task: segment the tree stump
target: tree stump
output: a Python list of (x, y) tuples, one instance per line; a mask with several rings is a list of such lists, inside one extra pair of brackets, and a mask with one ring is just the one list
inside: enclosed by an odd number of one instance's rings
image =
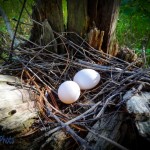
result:
[[(25, 134), (31, 130), (32, 125), (35, 121), (36, 118), (38, 118), (38, 114), (36, 109), (35, 108), (35, 93), (31, 92), (32, 91), (21, 87), (21, 81), (17, 77), (6, 75), (0, 75), (0, 137), (1, 135), (0, 142), (0, 147), (2, 147), (2, 149), (8, 149), (15, 144), (19, 149), (19, 145), (22, 148), (26, 149), (26, 146), (24, 146), (23, 147), (24, 141), (22, 140), (23, 143), (18, 144), (19, 140), (16, 139), (17, 137)], [(30, 143), (26, 144), (29, 145), (29, 144)]]

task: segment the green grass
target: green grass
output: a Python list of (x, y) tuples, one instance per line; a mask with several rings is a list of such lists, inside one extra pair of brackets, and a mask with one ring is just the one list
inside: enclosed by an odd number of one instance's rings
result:
[(66, 0), (62, 0), (62, 2), (63, 14), (64, 24), (66, 27), (67, 23), (67, 1)]
[(142, 55), (142, 47), (144, 46), (146, 49), (145, 53), (146, 51), (147, 64), (145, 65), (150, 65), (150, 17), (149, 12), (150, 8), (148, 6), (147, 2), (140, 0), (122, 0), (122, 4), (120, 8), (120, 12), (116, 30), (117, 37), (119, 42), (120, 46), (126, 46), (136, 51), (136, 52), (139, 56)]

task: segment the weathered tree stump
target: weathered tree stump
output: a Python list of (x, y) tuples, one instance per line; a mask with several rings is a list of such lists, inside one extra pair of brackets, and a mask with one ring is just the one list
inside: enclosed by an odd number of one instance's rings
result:
[[(16, 137), (20, 136), (30, 131), (31, 127), (35, 120), (38, 116), (37, 111), (35, 107), (35, 94), (28, 89), (21, 87), (21, 81), (17, 77), (5, 75), (0, 75), (0, 137), (1, 135), (0, 146), (4, 149), (8, 149), (7, 145), (8, 146), (12, 145), (10, 144), (16, 144), (18, 147), (17, 143), (20, 142), (16, 140)], [(10, 136), (11, 134), (11, 138), (9, 138)]]

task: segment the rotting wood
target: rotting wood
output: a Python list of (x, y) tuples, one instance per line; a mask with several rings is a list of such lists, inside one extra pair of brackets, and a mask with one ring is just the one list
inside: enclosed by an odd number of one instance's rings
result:
[[(34, 128), (33, 125), (39, 117), (39, 111), (40, 111), (37, 107), (35, 103), (35, 100), (37, 96), (32, 90), (24, 86), (20, 79), (14, 76), (4, 75), (0, 75), (0, 128), (0, 137), (1, 135), (0, 148), (1, 148), (5, 150), (9, 149), (24, 150), (29, 149), (32, 147), (36, 149), (40, 147), (36, 144), (38, 143), (32, 143), (29, 139), (31, 138), (27, 135), (36, 136), (36, 131), (39, 129)], [(54, 135), (52, 134), (50, 142), (51, 146), (54, 149), (61, 149), (64, 144), (64, 143), (67, 138), (66, 134), (62, 131), (57, 131), (59, 132), (54, 133)], [(3, 141), (9, 138), (6, 138), (11, 136), (9, 135), (12, 135), (9, 141), (13, 143), (8, 144)]]
[[(37, 113), (35, 108), (34, 99), (34, 94), (28, 90), (21, 87), (14, 86), (16, 84), (20, 83), (20, 80), (17, 78), (12, 76), (4, 75), (0, 75), (0, 125), (3, 131), (5, 131), (5, 133), (9, 132), (13, 133), (18, 132), (22, 133), (28, 130), (33, 122), (34, 122), (34, 119), (32, 118), (37, 118)], [(14, 85), (10, 85), (7, 83), (14, 83)]]
[(20, 79), (14, 76), (6, 75), (0, 75), (0, 82), (6, 82), (4, 83), (9, 82), (20, 82)]
[(118, 52), (117, 57), (119, 57), (121, 59), (131, 63), (132, 62), (138, 61), (136, 60), (138, 59), (137, 55), (134, 50), (130, 49), (127, 47), (122, 47), (121, 49), (120, 47), (119, 54)]
[(50, 149), (57, 150), (61, 150), (65, 148), (65, 144), (68, 138), (67, 137), (64, 131), (58, 131), (56, 132), (50, 136), (47, 140), (48, 142), (49, 140), (47, 147), (45, 148)]
[(99, 30), (106, 32), (105, 33), (103, 40), (102, 49), (105, 53), (112, 55), (110, 54), (114, 54), (113, 49), (116, 42), (115, 32), (117, 20), (119, 12), (119, 10), (120, 0), (89, 0), (88, 3), (88, 10), (89, 22), (89, 26), (92, 26), (94, 21), (96, 26)]
[(11, 149), (20, 149), (25, 150), (30, 144), (31, 143), (22, 138), (17, 138), (20, 136), (30, 132), (33, 133), (35, 132), (33, 127), (32, 126), (36, 119), (38, 119), (38, 111), (35, 106), (35, 93), (31, 91), (33, 90), (27, 88), (23, 86), (23, 84), (20, 79), (14, 76), (4, 75), (0, 75), (0, 133), (1, 139), (0, 144), (0, 148), (4, 150)]
[[(116, 141), (118, 141), (121, 135), (121, 133), (119, 131), (120, 128), (123, 120), (123, 115), (118, 113), (113, 113), (115, 114), (108, 114), (107, 117), (102, 117), (91, 127), (91, 131), (93, 131), (94, 132), (90, 132), (90, 129), (86, 137), (86, 139), (90, 144), (92, 146), (93, 150), (98, 150), (113, 149), (115, 147), (119, 147), (117, 148), (123, 149), (125, 150), (126, 148), (122, 146), (115, 142)], [(108, 137), (106, 138), (101, 138), (103, 137)], [(101, 136), (98, 136), (99, 135)], [(107, 140), (108, 139), (110, 140)]]
[(137, 93), (134, 95), (132, 95), (132, 91), (133, 90), (129, 91), (125, 94), (123, 98), (125, 99), (126, 97), (130, 97), (130, 98), (127, 102), (127, 104), (126, 102), (128, 112), (134, 116), (134, 120), (138, 131), (141, 136), (149, 140), (150, 140), (149, 135), (150, 137), (150, 105), (149, 107), (150, 99), (150, 92), (143, 92)]
[(104, 35), (104, 31), (102, 31), (98, 30), (95, 26), (93, 29), (92, 28), (88, 34), (88, 41), (89, 45), (96, 49), (100, 50), (98, 51), (103, 51), (102, 48), (103, 39)]

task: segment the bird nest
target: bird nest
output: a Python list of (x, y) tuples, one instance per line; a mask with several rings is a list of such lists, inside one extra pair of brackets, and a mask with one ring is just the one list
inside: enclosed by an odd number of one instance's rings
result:
[[(48, 50), (49, 47), (54, 46), (50, 43), (45, 46), (32, 45), (32, 48), (25, 47), (19, 48), (19, 51), (13, 53), (12, 62), (10, 63), (6, 63), (1, 70), (2, 73), (12, 74), (21, 77), (22, 81), (22, 85), (37, 93), (37, 95), (35, 102), (40, 115), (39, 120), (34, 127), (37, 128), (44, 133), (35, 141), (39, 141), (46, 137), (48, 139), (43, 143), (42, 148), (46, 146), (49, 142), (49, 136), (53, 133), (61, 129), (65, 129), (66, 133), (70, 135), (79, 143), (84, 147), (90, 147), (88, 142), (84, 139), (88, 132), (92, 130), (92, 126), (99, 120), (111, 114), (115, 114), (125, 110), (125, 105), (128, 98), (123, 99), (124, 94), (129, 90), (135, 88), (133, 95), (143, 89), (147, 90), (150, 86), (150, 68), (145, 69), (137, 67), (135, 62), (130, 63), (104, 53), (91, 47), (87, 42), (75, 33), (67, 33), (69, 39), (62, 34), (57, 37), (61, 42), (59, 43), (58, 47), (64, 50), (65, 54), (58, 54)], [(76, 102), (69, 105), (63, 103), (59, 100), (57, 92), (60, 84), (68, 80), (73, 80), (74, 75), (80, 70), (86, 68), (95, 69), (101, 76), (100, 83), (94, 88), (90, 90), (82, 90), (79, 98)], [(73, 34), (73, 38), (71, 38)]]

